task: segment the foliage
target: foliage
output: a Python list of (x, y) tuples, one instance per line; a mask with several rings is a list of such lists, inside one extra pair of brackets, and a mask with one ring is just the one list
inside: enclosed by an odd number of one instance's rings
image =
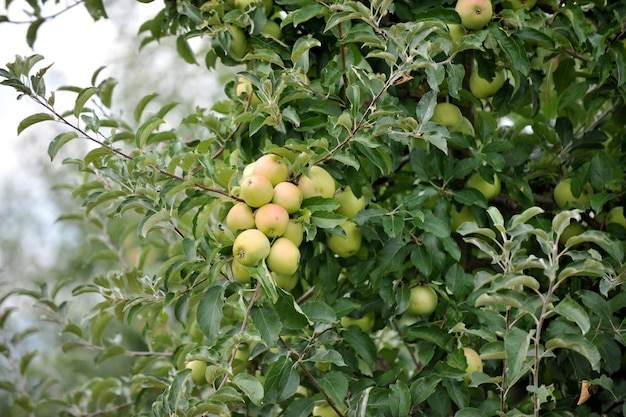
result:
[[(140, 27), (144, 45), (174, 35), (179, 56), (200, 71), (213, 70), (219, 61), (237, 73), (224, 87), (228, 99), (185, 116), (178, 126), (168, 129), (164, 119), (176, 104), (151, 108), (156, 93), (139, 99), (130, 119), (111, 116), (115, 81), (94, 75), (90, 87), (60, 87), (60, 92), (76, 95), (74, 108), (59, 111), (44, 79), (51, 66), (41, 66), (42, 56), (19, 57), (0, 71), (2, 84), (39, 103), (43, 110), (19, 123), (18, 133), (38, 123), (51, 121), (67, 127), (47, 147), (52, 159), (67, 142), (83, 138), (96, 144), (87, 154), (63, 161), (82, 176), (72, 193), (82, 209), (63, 218), (83, 222), (96, 242), (90, 260), (106, 259), (117, 265), (86, 284), (59, 282), (54, 291), (8, 290), (2, 300), (24, 295), (35, 300), (64, 334), (63, 351), (92, 350), (97, 364), (131, 358), (127, 372), (86, 381), (69, 392), (55, 392), (49, 377), (27, 384), (35, 355), (18, 349), (24, 334), (3, 341), (2, 356), (20, 366), (15, 380), (0, 380), (0, 387), (12, 395), (7, 415), (182, 415), (306, 416), (323, 403), (342, 416), (620, 415), (626, 412), (624, 368), (624, 226), (604, 221), (605, 212), (624, 203), (626, 90), (625, 7), (622, 3), (540, 1), (531, 9), (514, 9), (494, 0), (495, 16), (486, 27), (453, 40), (448, 25), (461, 23), (452, 2), (279, 0), (235, 6), (246, 2), (166, 0), (162, 11)], [(244, 168), (265, 153), (276, 153), (289, 162), (289, 179), (295, 182), (315, 165), (323, 166), (341, 186), (349, 186), (367, 205), (353, 218), (364, 240), (356, 256), (337, 257), (326, 247), (327, 236), (340, 234), (345, 217), (334, 212), (339, 204), (332, 198), (308, 198), (293, 217), (306, 227), (296, 287), (287, 292), (274, 282), (264, 261), (251, 268), (251, 284), (236, 280), (230, 267), (235, 234), (224, 225), (226, 214), (236, 201)], [(426, 283), (435, 288), (440, 302), (429, 317), (407, 315), (411, 287)], [(467, 84), (476, 64), (483, 79), (504, 67), (507, 82), (492, 98), (476, 99)], [(589, 184), (594, 191), (589, 201), (560, 209), (553, 201), (553, 189), (562, 178), (570, 178), (575, 197)], [(472, 125), (470, 130), (449, 129), (432, 118), (437, 102), (455, 103)], [(489, 183), (497, 174), (503, 189), (492, 201), (464, 182), (476, 171)], [(479, 351), (485, 367), (466, 378), (465, 345)], [(78, 319), (66, 314), (66, 305), (87, 296), (97, 299)], [(357, 318), (374, 311), (373, 330), (341, 325), (342, 316)], [(185, 364), (195, 359), (206, 363), (206, 383), (195, 383)], [(474, 220), (455, 227), (453, 216), (465, 206)], [(582, 380), (590, 382), (591, 399), (577, 406)], [(212, 46), (200, 57), (188, 43), (194, 38)], [(107, 17), (101, 4), (85, 4), (94, 18)], [(280, 23), (280, 36), (263, 33), (268, 21)], [(0, 324), (6, 326), (16, 310), (4, 308)], [(572, 223), (583, 225), (585, 232), (570, 237)], [(251, 90), (237, 91), (240, 78), (250, 81)], [(134, 328), (136, 340), (119, 328)], [(59, 289), (72, 286), (69, 300)], [(36, 13), (33, 25), (45, 23)]]

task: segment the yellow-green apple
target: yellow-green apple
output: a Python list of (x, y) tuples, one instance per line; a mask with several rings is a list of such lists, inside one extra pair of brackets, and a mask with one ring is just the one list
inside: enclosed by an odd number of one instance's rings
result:
[(438, 296), (434, 289), (428, 285), (421, 285), (410, 288), (410, 303), (406, 310), (407, 313), (415, 315), (429, 315), (436, 309), (438, 302)]
[(233, 255), (235, 260), (245, 266), (257, 266), (260, 261), (264, 259), (269, 255), (271, 246), (270, 241), (264, 233), (257, 229), (248, 229), (241, 232), (235, 239), (233, 246)]
[(337, 192), (334, 197), (340, 205), (334, 212), (350, 219), (354, 218), (359, 211), (363, 209), (365, 205), (365, 201), (363, 196), (357, 198), (352, 191), (351, 186), (347, 186)]
[(233, 277), (239, 282), (245, 284), (249, 284), (251, 281), (251, 276), (249, 271), (246, 266), (241, 264), (235, 260), (233, 260), (231, 266)]
[(624, 215), (624, 206), (614, 206), (607, 214), (605, 220), (605, 224), (615, 224), (620, 225), (624, 228), (626, 228), (626, 218)]
[(364, 332), (369, 334), (372, 330), (374, 325), (375, 319), (375, 313), (372, 311), (365, 313), (361, 318), (354, 318), (349, 316), (345, 316), (341, 318), (341, 325), (344, 329), (351, 325), (355, 325), (359, 327)]
[(450, 211), (451, 219), (451, 230), (456, 231), (463, 223), (468, 222), (472, 222), (476, 223), (477, 222), (475, 217), (469, 206), (464, 206), (459, 212), (453, 204)]
[(254, 162), (251, 162), (244, 167), (242, 174), (242, 179), (250, 176), (253, 174), (254, 166)]
[(286, 275), (278, 274), (274, 272), (271, 272), (271, 276), (278, 287), (282, 289), (287, 292), (291, 292), (297, 285), (299, 280), (298, 274)]
[(332, 198), (335, 192), (335, 180), (325, 169), (316, 165), (311, 167), (309, 171), (310, 176), (302, 174), (298, 182), (298, 186), (303, 194), (303, 198), (305, 199), (317, 196), (327, 198)]
[(475, 132), (474, 128), (472, 124), (468, 118), (463, 116), (460, 123), (456, 127), (454, 131), (460, 132), (470, 136), (474, 136)]
[(593, 194), (593, 188), (588, 184), (584, 185), (579, 197), (574, 196), (571, 190), (571, 179), (567, 178), (560, 181), (554, 188), (554, 200), (559, 208), (565, 208), (577, 203), (583, 205), (585, 205), (589, 203)]
[(341, 257), (349, 257), (356, 254), (360, 249), (362, 242), (362, 235), (356, 224), (351, 221), (347, 221), (340, 226), (345, 231), (346, 237), (335, 235), (330, 235), (327, 240), (327, 246), (336, 254)]
[(259, 98), (253, 91), (252, 84), (248, 79), (244, 78), (239, 78), (236, 85), (235, 92), (238, 97), (245, 95), (250, 98), (250, 104), (259, 104), (260, 102)]
[(491, 20), (493, 13), (493, 7), (490, 0), (458, 0), (455, 7), (456, 12), (458, 13), (461, 19), (461, 23), (466, 29), (475, 30), (482, 29)]
[(460, 110), (455, 104), (442, 102), (437, 104), (434, 109), (433, 116), (432, 114), (431, 120), (444, 126), (450, 130), (455, 130), (459, 125), (462, 121), (462, 114)]
[(232, 365), (232, 371), (234, 375), (244, 372), (248, 368), (249, 362), (248, 364), (251, 348), (246, 344), (240, 344), (237, 349), (234, 358)]
[(304, 237), (304, 227), (302, 223), (293, 219), (289, 219), (288, 225), (286, 230), (282, 237), (290, 240), (298, 247), (302, 244)]
[(559, 237), (559, 243), (565, 245), (570, 238), (579, 235), (587, 229), (580, 223), (572, 220), (568, 226), (566, 226), (562, 233)]
[(226, 225), (234, 234), (240, 230), (250, 229), (255, 227), (255, 218), (252, 209), (249, 205), (244, 202), (238, 202), (231, 208), (227, 214), (226, 219)]
[(266, 263), (269, 269), (277, 274), (289, 276), (294, 274), (298, 268), (301, 254), (297, 246), (290, 240), (286, 238), (279, 238), (272, 243), (270, 251), (266, 259)]
[(493, 180), (493, 184), (485, 180), (477, 171), (470, 176), (466, 182), (466, 187), (473, 188), (479, 191), (488, 201), (492, 200), (500, 194), (501, 188), (501, 182), (498, 175), (494, 173)]
[(185, 364), (185, 368), (191, 369), (191, 377), (194, 382), (198, 385), (202, 385), (206, 383), (205, 372), (206, 372), (207, 364), (205, 361), (199, 360), (191, 360)]
[(473, 349), (469, 347), (464, 347), (463, 349), (467, 364), (466, 370), (466, 374), (464, 378), (465, 382), (469, 384), (473, 372), (483, 372), (483, 362), (478, 353)]
[(505, 80), (504, 70), (500, 68), (495, 71), (494, 77), (490, 80), (484, 78), (480, 76), (476, 67), (474, 69), (470, 75), (469, 82), (470, 90), (475, 97), (479, 99), (486, 99), (496, 94), (501, 89), (504, 84)]
[(520, 8), (525, 7), (530, 10), (535, 5), (537, 0), (507, 0), (502, 3), (505, 8), (510, 8), (515, 10)]
[[(329, 404), (326, 403), (324, 404), (314, 406), (312, 413), (312, 416), (317, 417), (341, 417), (341, 415), (336, 412)], [(345, 410), (339, 409), (343, 412)]]
[(264, 176), (254, 174), (241, 179), (240, 192), (241, 197), (245, 202), (245, 203), (254, 208), (260, 207), (271, 202), (274, 190), (273, 186), (269, 179)]
[(303, 200), (303, 196), (302, 192), (298, 186), (288, 181), (284, 181), (275, 185), (274, 188), (272, 203), (280, 205), (290, 214), (296, 213), (301, 208), (301, 204)]
[(287, 228), (289, 220), (289, 215), (283, 207), (277, 204), (269, 203), (258, 208), (254, 213), (255, 225), (257, 229), (261, 231), (269, 238), (274, 238), (282, 236), (285, 232)]
[(279, 24), (276, 22), (272, 20), (267, 20), (267, 21), (261, 32), (263, 34), (279, 40), (282, 38), (282, 32)]
[(279, 183), (287, 180), (289, 172), (289, 168), (284, 158), (275, 154), (265, 154), (259, 158), (254, 162), (253, 173), (255, 175), (261, 175), (269, 179), (273, 187)]
[(240, 28), (232, 25), (228, 25), (228, 32), (230, 33), (232, 38), (230, 44), (230, 51), (232, 55), (235, 59), (240, 60), (244, 57), (248, 50), (248, 44), (246, 35), (244, 31)]
[(465, 27), (463, 25), (459, 24), (447, 24), (452, 40), (457, 41), (461, 39), (466, 33)]

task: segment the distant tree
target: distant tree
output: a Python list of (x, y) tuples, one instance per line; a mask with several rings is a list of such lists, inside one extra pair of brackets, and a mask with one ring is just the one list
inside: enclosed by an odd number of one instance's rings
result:
[[(112, 266), (83, 285), (56, 283), (53, 291), (18, 290), (5, 293), (3, 301), (22, 294), (31, 297), (63, 334), (63, 352), (92, 352), (97, 366), (126, 363), (125, 370), (80, 381), (70, 391), (55, 393), (50, 377), (31, 366), (35, 353), (5, 358), (19, 364), (19, 376), (0, 385), (9, 395), (8, 415), (295, 416), (619, 416), (626, 411), (624, 316), (624, 215), (626, 52), (624, 41), (626, 3), (461, 0), (457, 2), (268, 0), (200, 1), (166, 1), (158, 15), (142, 24), (139, 34), (145, 46), (172, 36), (179, 56), (208, 77), (218, 64), (234, 68), (232, 78), (222, 86), (226, 97), (210, 108), (196, 107), (175, 127), (167, 130), (163, 120), (178, 104), (155, 104), (156, 93), (137, 98), (132, 115), (113, 116), (115, 80), (95, 74), (90, 86), (64, 88), (77, 96), (71, 109), (57, 109), (43, 79), (50, 69), (39, 55), (19, 57), (0, 71), (3, 84), (40, 104), (43, 110), (21, 121), (18, 132), (42, 122), (55, 122), (66, 129), (50, 141), (47, 154), (53, 159), (69, 141), (83, 138), (96, 146), (89, 152), (63, 161), (82, 178), (71, 194), (83, 204), (79, 216), (93, 240), (90, 259), (105, 259)], [(79, 318), (65, 310), (84, 297), (94, 300)], [(107, 17), (102, 3), (84, 2), (94, 19)], [(29, 41), (44, 21), (35, 7)], [(184, 100), (194, 104), (204, 91), (188, 91)], [(6, 325), (16, 310), (6, 309), (0, 324)], [(4, 344), (20, 345), (19, 337)]]

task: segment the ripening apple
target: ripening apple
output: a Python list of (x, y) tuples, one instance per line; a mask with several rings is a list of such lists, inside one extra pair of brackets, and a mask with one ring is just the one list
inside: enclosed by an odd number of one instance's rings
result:
[(295, 213), (300, 210), (303, 199), (303, 195), (302, 192), (298, 186), (288, 181), (284, 181), (275, 185), (273, 194), (272, 203), (280, 205), (290, 214)]
[(360, 249), (362, 242), (362, 235), (356, 224), (351, 221), (347, 221), (340, 226), (345, 231), (346, 237), (335, 235), (330, 235), (327, 240), (327, 246), (336, 254), (341, 257), (349, 257), (356, 254)]
[(287, 228), (289, 220), (289, 215), (285, 209), (281, 206), (273, 203), (268, 203), (258, 208), (254, 215), (255, 225), (257, 229), (261, 231), (269, 238), (274, 238), (282, 236), (285, 232)]
[(504, 70), (500, 68), (495, 71), (494, 77), (490, 80), (484, 78), (480, 76), (476, 66), (470, 75), (469, 84), (470, 90), (475, 97), (479, 99), (486, 99), (496, 94), (502, 87), (505, 81), (505, 77)]
[(286, 275), (278, 274), (274, 272), (271, 272), (271, 276), (277, 286), (287, 292), (291, 292), (298, 284), (299, 278), (298, 274)]
[(410, 303), (406, 310), (407, 313), (418, 316), (431, 314), (436, 309), (438, 301), (438, 296), (434, 289), (428, 285), (422, 285), (411, 288), (410, 293)]
[(274, 186), (281, 182), (283, 182), (287, 180), (289, 172), (289, 168), (284, 158), (275, 154), (265, 154), (259, 158), (254, 162), (253, 173), (255, 175), (261, 175), (269, 179), (273, 187)]
[(312, 416), (317, 417), (341, 417), (341, 415), (336, 412), (329, 404), (325, 403), (326, 404), (317, 405), (313, 408), (312, 415)]
[(271, 246), (268, 238), (264, 233), (257, 229), (248, 229), (241, 232), (235, 239), (233, 246), (233, 255), (235, 260), (245, 266), (257, 266), (260, 261), (264, 259), (269, 255)]
[(253, 174), (254, 166), (255, 162), (251, 162), (244, 167), (242, 174), (242, 179), (250, 176)]
[(502, 3), (504, 7), (509, 8), (511, 8), (515, 10), (520, 8), (525, 7), (529, 9), (533, 8), (536, 3), (537, 0), (507, 0)]
[(243, 265), (233, 259), (231, 266), (233, 277), (239, 282), (245, 284), (249, 284), (251, 281), (251, 276), (249, 271), (246, 266)]
[(363, 196), (357, 198), (352, 191), (351, 186), (347, 186), (338, 192), (337, 192), (334, 197), (339, 203), (340, 205), (334, 212), (350, 219), (354, 218), (359, 211), (363, 209), (365, 205), (365, 201)]
[(256, 94), (253, 90), (251, 82), (245, 78), (239, 78), (236, 85), (235, 89), (235, 93), (237, 97), (239, 97), (245, 94), (246, 97), (250, 97), (250, 104), (259, 104), (260, 100)]
[(344, 329), (351, 325), (355, 325), (359, 327), (363, 332), (367, 333), (371, 333), (375, 322), (375, 313), (372, 311), (365, 313), (361, 318), (354, 318), (349, 316), (345, 316), (341, 318), (341, 325)]
[(605, 220), (605, 225), (614, 224), (620, 225), (624, 228), (626, 228), (626, 218), (624, 215), (624, 206), (614, 206), (607, 214)]
[(474, 172), (468, 179), (466, 183), (466, 187), (473, 188), (479, 191), (488, 201), (492, 200), (500, 194), (501, 188), (501, 183), (499, 178), (497, 174), (494, 174), (493, 183), (490, 183), (486, 180), (477, 172)]
[(232, 371), (234, 375), (244, 372), (248, 368), (250, 352), (251, 348), (246, 344), (240, 344), (235, 354), (234, 360), (232, 366)]
[(478, 30), (483, 28), (491, 20), (493, 13), (493, 7), (490, 0), (458, 0), (455, 9), (460, 16), (462, 25), (467, 29), (472, 30)]
[(302, 192), (304, 199), (310, 198), (316, 196), (327, 198), (332, 198), (335, 192), (335, 180), (325, 169), (316, 165), (309, 168), (310, 176), (302, 174), (298, 182), (298, 186)]
[(465, 382), (469, 384), (473, 372), (483, 372), (483, 364), (482, 360), (477, 352), (473, 349), (469, 347), (464, 347), (463, 349), (467, 364), (466, 370), (466, 374), (464, 378)]
[(236, 26), (228, 25), (228, 31), (232, 37), (230, 44), (230, 51), (233, 57), (238, 60), (241, 60), (248, 51), (248, 44), (246, 35), (244, 31), (240, 28)]
[(468, 118), (463, 116), (460, 123), (456, 127), (455, 131), (471, 136), (475, 136), (475, 132), (474, 128), (472, 124)]
[(277, 274), (289, 276), (294, 274), (297, 270), (300, 262), (300, 251), (296, 245), (291, 240), (284, 238), (279, 238), (272, 243), (270, 251), (266, 259), (266, 263), (269, 269)]
[(226, 225), (234, 234), (240, 230), (250, 229), (255, 227), (255, 220), (254, 215), (252, 209), (249, 205), (244, 202), (239, 202), (234, 205), (229, 211), (226, 217)]
[(456, 231), (463, 223), (468, 222), (472, 222), (476, 223), (477, 222), (475, 217), (469, 206), (463, 206), (460, 212), (455, 209), (457, 208), (453, 205), (450, 212), (451, 220), (451, 230)]
[(276, 22), (272, 20), (267, 20), (267, 21), (261, 32), (261, 34), (263, 34), (271, 37), (275, 39), (280, 40), (282, 37), (282, 32), (279, 24)]
[(565, 245), (570, 238), (577, 236), (584, 232), (587, 229), (582, 224), (576, 221), (571, 221), (569, 225), (565, 227), (562, 233), (559, 237), (559, 243)]
[(205, 373), (207, 368), (207, 362), (200, 360), (191, 360), (185, 364), (185, 368), (191, 369), (191, 377), (195, 384), (202, 385), (206, 383)]
[(285, 232), (281, 237), (291, 240), (295, 245), (299, 247), (302, 243), (304, 238), (304, 227), (302, 223), (293, 219), (289, 219), (289, 221)]
[(576, 204), (585, 205), (589, 203), (593, 193), (592, 187), (588, 184), (584, 186), (579, 196), (575, 197), (571, 190), (571, 179), (563, 179), (554, 187), (554, 200), (559, 208), (565, 208), (568, 206)]
[(260, 207), (271, 202), (274, 190), (273, 186), (269, 179), (261, 175), (254, 174), (241, 179), (240, 194), (242, 199), (250, 206), (254, 208)]
[(462, 114), (459, 108), (455, 105), (451, 103), (446, 103), (442, 102), (437, 104), (434, 109), (433, 116), (432, 114), (431, 120), (444, 126), (450, 130), (455, 130), (459, 125), (462, 121)]
[(453, 41), (459, 41), (462, 37), (466, 35), (466, 30), (464, 26), (460, 24), (447, 24), (450, 34), (450, 35)]

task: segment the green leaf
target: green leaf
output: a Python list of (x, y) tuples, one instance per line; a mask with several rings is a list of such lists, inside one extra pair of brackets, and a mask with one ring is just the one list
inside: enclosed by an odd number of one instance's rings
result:
[(589, 316), (583, 307), (570, 297), (566, 297), (558, 303), (554, 309), (556, 313), (577, 324), (580, 328), (584, 336), (590, 329), (590, 320)]
[(48, 147), (48, 154), (52, 161), (56, 155), (61, 148), (67, 143), (72, 140), (78, 137), (77, 133), (71, 132), (61, 133), (54, 138), (50, 143)]
[(488, 417), (488, 414), (483, 411), (480, 409), (470, 407), (466, 407), (459, 410), (454, 414), (454, 417)]
[(197, 311), (196, 318), (199, 328), (206, 337), (211, 341), (215, 340), (220, 331), (221, 327), (220, 326), (223, 314), (224, 296), (224, 288), (223, 283), (216, 283), (207, 289), (204, 294), (197, 307)]
[(422, 378), (418, 378), (411, 384), (410, 388), (412, 396), (412, 400), (414, 404), (419, 404), (427, 400), (431, 395), (435, 393), (437, 387), (441, 381), (441, 378), (436, 375), (432, 374), (426, 376)]
[(375, 365), (377, 360), (376, 347), (368, 334), (364, 332), (357, 326), (348, 326), (342, 333), (346, 341), (356, 353), (358, 355), (367, 363), (371, 366)]
[(295, 330), (300, 330), (310, 325), (308, 319), (294, 299), (292, 295), (282, 290), (279, 290), (277, 300), (274, 306), (274, 310), (276, 311), (281, 319), (283, 325), (286, 329)]
[(345, 399), (348, 394), (349, 382), (345, 373), (337, 371), (331, 371), (323, 374), (318, 380), (319, 385), (326, 393), (332, 402), (337, 405), (343, 407), (345, 406)]
[(517, 327), (513, 327), (509, 332), (505, 334), (504, 341), (507, 363), (507, 377), (506, 381), (508, 389), (511, 387), (531, 370), (527, 359), (531, 338), (531, 334)]
[(163, 119), (157, 118), (155, 117), (148, 120), (141, 125), (138, 129), (135, 135), (135, 143), (138, 148), (143, 148), (152, 132), (160, 126), (161, 124), (165, 122)]
[(133, 114), (135, 122), (139, 122), (141, 119), (143, 112), (148, 104), (158, 96), (157, 92), (143, 97), (142, 98), (136, 106)]
[(264, 403), (272, 403), (285, 400), (291, 397), (297, 392), (300, 381), (300, 377), (298, 372), (294, 365), (293, 360), (288, 356), (281, 356), (270, 367), (265, 376), (265, 381), (263, 386), (265, 394)]
[(251, 315), (252, 321), (256, 328), (259, 332), (265, 344), (269, 347), (274, 347), (277, 345), (278, 337), (282, 328), (280, 318), (274, 310), (266, 306), (254, 306), (251, 311)]
[(113, 345), (109, 347), (104, 351), (96, 356), (95, 361), (98, 364), (100, 364), (106, 360), (112, 357), (122, 355), (125, 353), (125, 348), (119, 345)]
[(144, 217), (140, 223), (138, 232), (141, 237), (145, 238), (149, 231), (158, 225), (164, 223), (168, 223), (171, 217), (170, 211), (163, 209), (157, 212), (150, 212)]
[(321, 46), (321, 42), (313, 37), (310, 33), (306, 36), (302, 36), (297, 39), (292, 49), (291, 56), (291, 60), (294, 64), (294, 67), (300, 69), (304, 73), (309, 72), (309, 55), (310, 49)]
[(600, 371), (600, 363), (601, 357), (599, 352), (596, 347), (583, 336), (570, 334), (564, 334), (559, 337), (551, 339), (546, 343), (546, 350), (551, 351), (559, 348), (572, 350), (584, 356), (589, 362), (592, 368), (596, 371)]
[(264, 395), (264, 390), (263, 386), (256, 377), (246, 373), (239, 373), (232, 378), (232, 383), (240, 389), (250, 400), (253, 404), (257, 405), (261, 405)]
[(327, 304), (323, 302), (313, 301), (309, 301), (301, 306), (303, 313), (308, 317), (310, 321), (317, 323), (333, 323), (337, 320), (337, 316), (334, 310)]
[(37, 37), (37, 32), (40, 27), (45, 21), (46, 20), (41, 18), (34, 21), (30, 24), (29, 25), (26, 34), (26, 38), (28, 46), (32, 49), (34, 46), (35, 41)]
[(176, 40), (176, 48), (178, 55), (182, 57), (184, 61), (190, 64), (197, 64), (197, 62), (194, 53), (189, 44), (187, 40), (185, 35), (179, 35)]
[(82, 90), (78, 95), (75, 101), (73, 112), (74, 117), (78, 118), (82, 112), (86, 103), (89, 99), (100, 91), (100, 89), (96, 87), (89, 87)]
[(499, 26), (494, 25), (490, 27), (490, 35), (494, 37), (501, 49), (509, 64), (508, 67), (520, 72), (523, 76), (528, 76), (530, 71), (530, 62), (528, 58), (522, 42), (517, 39), (510, 36)]
[(389, 386), (391, 390), (390, 399), (390, 403), (391, 413), (393, 417), (404, 417), (409, 415), (411, 406), (411, 394), (408, 386), (402, 381), (399, 381)]
[(45, 113), (38, 113), (29, 116), (22, 120), (19, 124), (17, 130), (18, 136), (24, 130), (34, 124), (45, 121), (50, 121), (55, 120), (54, 117), (49, 114)]

